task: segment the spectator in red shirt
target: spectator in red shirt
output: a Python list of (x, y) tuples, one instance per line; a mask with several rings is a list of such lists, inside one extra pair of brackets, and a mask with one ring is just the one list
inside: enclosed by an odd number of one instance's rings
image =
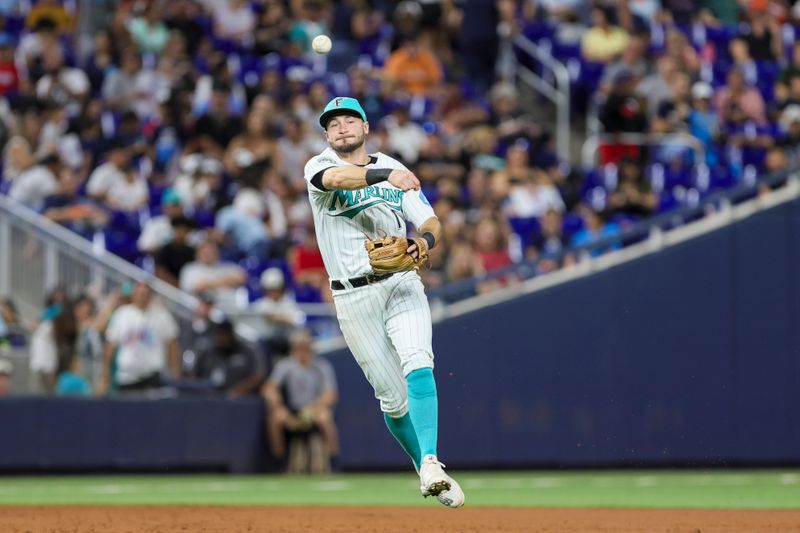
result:
[(17, 90), (19, 85), (19, 77), (14, 58), (14, 40), (12, 36), (7, 33), (0, 33), (0, 96), (4, 96)]

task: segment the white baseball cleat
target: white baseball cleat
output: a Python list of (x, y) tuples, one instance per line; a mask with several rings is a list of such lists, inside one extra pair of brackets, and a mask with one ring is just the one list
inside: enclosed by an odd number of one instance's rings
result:
[(436, 457), (432, 455), (424, 456), (419, 472), (421, 484), (420, 488), (421, 492), (424, 497), (435, 496), (439, 502), (448, 507), (455, 508), (463, 506), (465, 501), (465, 497), (463, 491), (458, 483), (444, 472), (443, 468), (445, 465), (438, 461)]
[(450, 488), (450, 478), (445, 473), (443, 469), (444, 465), (433, 455), (426, 455), (421, 462), (419, 476), (420, 474), (421, 490), (429, 495), (438, 496), (439, 493)]
[[(440, 492), (436, 497), (439, 502), (447, 507), (454, 508), (462, 507), (465, 502), (465, 495), (459, 484), (452, 478), (450, 478), (451, 488)], [(427, 498), (430, 494), (425, 492), (424, 487), (421, 487), (422, 495)]]

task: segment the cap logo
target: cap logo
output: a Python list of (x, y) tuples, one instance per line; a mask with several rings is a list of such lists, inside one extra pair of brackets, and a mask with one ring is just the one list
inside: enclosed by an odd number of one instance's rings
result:
[(344, 99), (342, 98), (337, 98), (334, 100), (334, 104), (336, 108), (341, 107), (342, 103)]

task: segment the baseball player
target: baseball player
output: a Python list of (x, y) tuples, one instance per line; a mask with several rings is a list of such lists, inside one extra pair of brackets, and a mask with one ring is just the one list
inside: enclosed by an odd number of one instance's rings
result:
[[(356, 98), (338, 97), (330, 101), (318, 119), (330, 146), (306, 163), (305, 172), (318, 242), (330, 282), (338, 319), (344, 338), (375, 392), (389, 430), (411, 458), (419, 475), (423, 497), (432, 495), (448, 507), (461, 507), (466, 499), (458, 483), (445, 473), (437, 457), (438, 402), (433, 370), (431, 312), (416, 268), (441, 236), (441, 225), (430, 204), (421, 192), (418, 178), (396, 160), (381, 153), (368, 154), (364, 145), (369, 126), (365, 112)], [(406, 239), (406, 219), (415, 225), (419, 237)]]

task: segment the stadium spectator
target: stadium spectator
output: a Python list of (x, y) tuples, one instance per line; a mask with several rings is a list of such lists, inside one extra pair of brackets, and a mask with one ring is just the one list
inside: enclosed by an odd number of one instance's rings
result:
[(383, 74), (386, 80), (392, 83), (394, 87), (398, 88), (412, 96), (433, 96), (434, 92), (439, 89), (443, 78), (442, 66), (434, 54), (422, 45), (417, 34), (411, 34), (406, 36), (401, 47), (390, 54), (383, 68)]
[(4, 342), (15, 347), (23, 347), (27, 342), (27, 333), (20, 320), (16, 305), (11, 298), (0, 298), (0, 343)]
[(131, 212), (135, 212), (141, 209), (147, 205), (149, 201), (149, 191), (146, 180), (142, 175), (141, 170), (133, 163), (129, 161), (128, 165), (122, 168), (122, 175), (123, 179), (117, 180), (108, 190), (104, 197), (103, 201), (108, 208), (115, 211)]
[(663, 57), (668, 57), (683, 70), (693, 77), (698, 75), (701, 67), (701, 60), (694, 47), (690, 44), (686, 35), (676, 28), (672, 27), (667, 30), (666, 37), (666, 49)]
[(759, 61), (774, 61), (783, 56), (782, 49), (782, 31), (777, 21), (771, 14), (769, 10), (769, 2), (764, 1), (760, 2), (752, 2), (747, 14), (749, 31), (743, 37), (747, 44), (754, 60)]
[(508, 148), (506, 155), (506, 165), (504, 169), (493, 172), (492, 179), (495, 189), (508, 199), (504, 209), (507, 216), (525, 218), (538, 218), (542, 216), (550, 209), (554, 209), (560, 212), (564, 210), (565, 206), (557, 188), (547, 181), (545, 174), (530, 167), (527, 142), (515, 144)]
[(269, 256), (270, 234), (264, 220), (268, 213), (261, 195), (254, 189), (245, 188), (237, 192), (232, 205), (224, 207), (217, 213), (215, 227), (220, 234), (226, 257), (231, 257), (237, 259), (248, 257), (258, 258)]
[(82, 183), (76, 172), (69, 169), (63, 169), (59, 177), (59, 184), (56, 192), (46, 198), (43, 207), (43, 215), (47, 218), (72, 229), (78, 233), (87, 234), (106, 225), (109, 219), (107, 212), (77, 193)]
[(189, 152), (200, 151), (219, 160), (224, 156), (225, 148), (242, 130), (241, 119), (233, 114), (229, 106), (230, 86), (221, 82), (215, 82), (213, 86), (210, 104), (207, 112), (196, 122), (195, 129), (197, 136), (188, 145), (186, 149)]
[(252, 34), (255, 27), (256, 18), (250, 6), (246, 0), (227, 0), (217, 3), (213, 13), (214, 27), (214, 34), (219, 38), (229, 40), (241, 44), (249, 44), (252, 39)]
[(327, 275), (317, 241), (315, 231), (312, 226), (307, 226), (304, 232), (303, 239), (288, 251), (288, 260), (296, 290), (306, 293), (308, 301), (323, 301), (332, 302), (332, 298)]
[(119, 294), (115, 292), (110, 294), (103, 303), (102, 308), (98, 310), (94, 299), (88, 292), (78, 296), (75, 301), (74, 310), (78, 331), (78, 335), (75, 356), (79, 361), (81, 375), (89, 382), (93, 390), (96, 385), (102, 382), (103, 375), (103, 342), (102, 335), (106, 325), (118, 302)]
[(222, 184), (221, 178), (222, 164), (217, 159), (204, 157), (200, 154), (192, 154), (181, 159), (181, 172), (174, 180), (173, 188), (180, 198), (181, 203), (187, 212), (193, 212), (214, 210), (218, 204), (222, 205), (226, 200), (220, 189)]
[[(583, 208), (582, 213), (584, 227), (579, 230), (572, 236), (571, 245), (576, 247), (592, 245), (601, 241), (614, 238), (621, 233), (621, 229), (616, 222), (606, 222), (606, 214), (597, 212), (588, 208)], [(621, 244), (619, 240), (615, 240), (605, 246), (597, 246), (591, 249), (590, 256), (597, 257), (611, 250), (616, 250), (621, 248)]]
[(294, 298), (287, 290), (284, 273), (278, 268), (274, 267), (265, 270), (260, 277), (260, 284), (264, 292), (264, 296), (252, 303), (250, 309), (262, 316), (266, 324), (264, 335), (270, 347), (270, 354), (287, 354), (289, 346), (289, 336), (292, 331), (303, 324), (305, 320), (305, 316), (296, 303)]
[(759, 124), (764, 124), (766, 120), (766, 110), (763, 98), (757, 88), (746, 85), (744, 74), (741, 70), (735, 69), (728, 72), (726, 85), (718, 89), (714, 97), (714, 107), (718, 110), (721, 120), (729, 120), (731, 116), (732, 104), (743, 112), (745, 116)]
[(253, 36), (254, 40), (253, 51), (258, 54), (263, 56), (271, 53), (278, 53), (283, 49), (286, 42), (289, 29), (292, 23), (291, 18), (287, 16), (287, 12), (285, 4), (279, 0), (265, 0), (262, 12), (256, 23)]
[(15, 93), (19, 86), (19, 73), (14, 58), (14, 38), (5, 31), (0, 34), (0, 97)]
[(328, 452), (333, 456), (338, 454), (338, 437), (333, 415), (333, 409), (337, 399), (337, 386), (333, 367), (328, 361), (315, 355), (310, 333), (305, 330), (297, 330), (292, 335), (290, 341), (291, 355), (277, 363), (270, 376), (262, 388), (262, 393), (268, 405), (267, 427), (272, 451), (277, 458), (285, 457), (286, 447), (284, 431), (309, 429), (315, 426), (321, 432)]
[(602, 63), (609, 63), (621, 54), (630, 41), (630, 36), (624, 29), (612, 25), (607, 11), (600, 7), (594, 7), (591, 12), (591, 27), (584, 35), (581, 42), (581, 52), (584, 60)]
[(104, 202), (112, 189), (125, 180), (125, 174), (124, 170), (130, 166), (131, 155), (129, 150), (120, 139), (115, 139), (111, 144), (108, 151), (107, 160), (95, 168), (88, 179), (86, 190), (89, 196), (99, 201)]
[(41, 210), (47, 197), (57, 192), (58, 188), (58, 181), (57, 177), (60, 166), (58, 155), (48, 155), (37, 164), (32, 155), (21, 142), (8, 154), (14, 158), (10, 165), (20, 172), (14, 179), (8, 194), (10, 198), (35, 210)]
[(411, 121), (409, 111), (407, 106), (399, 103), (395, 108), (390, 117), (384, 118), (384, 126), (388, 133), (388, 146), (392, 154), (396, 154), (405, 165), (413, 165), (417, 162), (420, 150), (424, 147), (426, 136), (425, 132), (421, 126)]
[(172, 236), (169, 242), (159, 248), (155, 255), (155, 271), (158, 278), (178, 288), (180, 275), (184, 266), (192, 262), (196, 254), (195, 249), (190, 243), (190, 235), (195, 226), (192, 220), (183, 216), (178, 216), (170, 220), (171, 225), (170, 230)]
[(317, 35), (329, 33), (327, 22), (327, 13), (326, 6), (322, 0), (304, 0), (290, 3), (295, 20), (288, 32), (288, 40), (300, 53), (305, 54), (313, 53), (311, 47), (311, 42)]
[(88, 95), (90, 87), (89, 79), (83, 70), (66, 66), (64, 62), (63, 52), (57, 47), (44, 49), (42, 57), (42, 66), (44, 75), (39, 78), (35, 87), (37, 99), (48, 103), (65, 107), (70, 117), (78, 114), (83, 99)]
[(63, 5), (57, 0), (39, 0), (36, 4), (32, 6), (25, 19), (25, 26), (30, 29), (36, 28), (40, 21), (44, 19), (50, 20), (54, 22), (59, 33), (65, 33), (71, 31), (73, 27), (73, 22), (72, 18)]
[(281, 154), (281, 174), (287, 177), (294, 183), (299, 183), (305, 189), (306, 182), (302, 177), (304, 165), (312, 154), (317, 153), (318, 145), (309, 137), (306, 127), (305, 122), (292, 115), (285, 121), (283, 135), (278, 139), (276, 152)]
[(283, 169), (282, 155), (279, 149), (279, 145), (274, 138), (266, 117), (260, 113), (251, 111), (247, 117), (244, 131), (232, 139), (228, 145), (223, 158), (224, 167), (228, 174), (244, 187), (260, 188), (263, 175), (267, 172)]
[(184, 266), (180, 273), (179, 282), (180, 289), (196, 294), (205, 293), (211, 297), (215, 305), (224, 310), (231, 310), (236, 308), (236, 290), (244, 285), (247, 279), (246, 272), (234, 263), (220, 262), (219, 249), (213, 241), (207, 240), (198, 245), (195, 261)]
[(210, 381), (217, 391), (225, 394), (227, 398), (231, 399), (250, 394), (257, 394), (264, 376), (263, 363), (256, 352), (250, 347), (237, 339), (232, 323), (227, 320), (212, 326), (211, 344), (197, 354), (197, 363), (195, 369), (195, 377)]
[(37, 377), (37, 389), (49, 394), (54, 393), (58, 372), (67, 366), (74, 356), (76, 347), (78, 331), (72, 302), (65, 297), (57, 299), (48, 304), (42, 314), (40, 322), (32, 334), (30, 348), (31, 357), (30, 362), (30, 370)]
[[(108, 392), (113, 383), (119, 391), (135, 391), (161, 387), (163, 374), (180, 376), (180, 363), (177, 343), (178, 327), (172, 315), (162, 306), (153, 299), (150, 285), (141, 281), (134, 286), (131, 298), (131, 303), (118, 308), (111, 317), (105, 333), (107, 342), (104, 355), (105, 365), (104, 378), (98, 392)], [(112, 366), (112, 357), (117, 362)], [(115, 371), (112, 375), (112, 367)]]
[(600, 85), (600, 89), (603, 94), (608, 95), (613, 87), (614, 80), (623, 72), (629, 72), (639, 80), (644, 80), (649, 73), (649, 66), (646, 57), (647, 49), (649, 40), (646, 34), (639, 32), (632, 35), (629, 43), (624, 49), (618, 59), (606, 65), (604, 69)]
[(54, 393), (57, 396), (71, 396), (76, 397), (92, 395), (92, 389), (90, 383), (83, 374), (83, 368), (81, 359), (73, 354), (65, 363), (63, 369), (59, 371), (56, 382)]
[(608, 208), (612, 214), (619, 214), (637, 217), (643, 217), (652, 213), (658, 205), (658, 196), (654, 194), (644, 176), (641, 164), (629, 158), (623, 158), (618, 165), (618, 184), (616, 190), (611, 193), (608, 199)]
[(557, 259), (567, 248), (569, 244), (567, 239), (563, 231), (563, 218), (560, 212), (550, 209), (541, 219), (541, 230), (535, 234), (525, 252), (526, 259), (533, 261), (539, 261), (539, 270), (543, 272), (548, 272), (554, 270), (558, 267)]
[(161, 194), (161, 215), (155, 216), (149, 219), (144, 225), (137, 241), (137, 247), (140, 251), (151, 254), (156, 252), (167, 244), (172, 241), (174, 233), (174, 221), (184, 217), (184, 211), (181, 205), (180, 198), (173, 188), (168, 188)]
[(134, 109), (137, 99), (141, 98), (147, 93), (148, 73), (142, 69), (141, 58), (136, 50), (124, 50), (121, 55), (120, 68), (113, 70), (105, 76), (102, 86), (102, 93), (105, 106), (112, 111), (123, 111)]
[(21, 38), (15, 53), (15, 60), (21, 76), (26, 79), (34, 80), (42, 75), (41, 61), (46, 49), (59, 53), (62, 48), (58, 35), (56, 22), (50, 18), (42, 17), (36, 23), (32, 30)]
[(131, 36), (138, 47), (144, 53), (150, 53), (157, 54), (165, 47), (169, 39), (170, 34), (169, 29), (161, 18), (159, 10), (159, 5), (155, 2), (151, 2), (144, 7), (143, 13), (129, 21), (128, 27)]

